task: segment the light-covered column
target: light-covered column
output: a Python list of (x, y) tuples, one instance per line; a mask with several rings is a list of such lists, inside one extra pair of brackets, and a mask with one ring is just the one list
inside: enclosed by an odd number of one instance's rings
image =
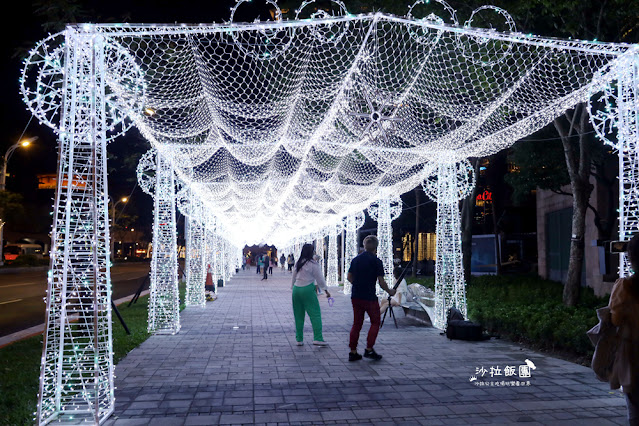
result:
[(163, 334), (176, 334), (180, 328), (177, 251), (176, 220), (175, 210), (176, 206), (174, 174), (171, 165), (160, 155), (156, 155), (156, 177), (154, 201), (153, 250), (151, 265), (148, 329), (150, 333)]
[(326, 268), (325, 263), (326, 265), (325, 252), (325, 237), (322, 230), (321, 230), (316, 233), (315, 238), (315, 251), (319, 258), (319, 261), (322, 273), (326, 278)]
[(192, 217), (187, 217), (185, 226), (186, 230), (186, 257), (185, 261), (187, 278), (186, 297), (186, 306), (205, 306), (206, 301), (205, 294), (205, 275), (206, 271), (205, 258), (205, 231), (200, 218)]
[(216, 261), (216, 234), (215, 236), (216, 221), (214, 217), (209, 214), (206, 219), (205, 250), (205, 280), (208, 273), (211, 273), (213, 285), (217, 287), (217, 279), (215, 263)]
[[(595, 76), (593, 80), (592, 91), (588, 96), (590, 121), (597, 136), (605, 143), (618, 151), (619, 171), (619, 206), (618, 210), (619, 224), (619, 240), (627, 240), (639, 231), (639, 69), (639, 48), (636, 47), (616, 60), (614, 66)], [(625, 253), (620, 253), (619, 276), (624, 277), (632, 274), (631, 266)]]
[[(392, 198), (383, 196), (376, 202), (371, 204), (368, 210), (370, 217), (377, 221), (377, 236), (379, 243), (377, 251), (377, 255), (383, 263), (385, 280), (389, 287), (392, 287), (394, 283), (393, 270), (394, 265), (393, 262), (393, 238), (392, 221), (398, 217), (402, 211), (402, 202), (398, 197)], [(385, 294), (378, 283), (377, 288), (378, 295)]]
[[(625, 66), (619, 68), (619, 79), (617, 100), (618, 108), (618, 116), (616, 126), (618, 130), (619, 182), (619, 240), (627, 240), (639, 232), (639, 97), (639, 55), (635, 54), (625, 60)], [(624, 277), (632, 274), (630, 262), (625, 253), (620, 253), (620, 276)]]
[(351, 294), (351, 283), (346, 279), (351, 260), (358, 255), (358, 238), (357, 231), (364, 224), (365, 218), (365, 214), (361, 211), (355, 214), (347, 216), (344, 220), (344, 226), (346, 235), (345, 238), (344, 267), (343, 276), (344, 289), (343, 290), (344, 294)]
[[(105, 61), (103, 37), (94, 32), (94, 26), (84, 26), (81, 33), (70, 27), (66, 30), (64, 58), (59, 58), (64, 65), (64, 72), (47, 74), (45, 79), (59, 78), (63, 93), (58, 151), (58, 174), (54, 209), (50, 263), (46, 301), (46, 316), (36, 423), (45, 424), (55, 420), (64, 422), (78, 420), (96, 424), (102, 422), (112, 413), (114, 401), (111, 314), (111, 293), (108, 222), (108, 197), (106, 159)], [(77, 322), (71, 322), (71, 316), (77, 316)], [(45, 67), (45, 62), (34, 65)]]
[(330, 225), (328, 228), (329, 243), (328, 241), (328, 260), (326, 280), (327, 286), (339, 286), (338, 244), (337, 236), (342, 230), (342, 225), (340, 223), (335, 225)]
[(437, 201), (437, 222), (436, 231), (437, 235), (435, 281), (435, 318), (431, 318), (433, 325), (441, 330), (445, 327), (447, 310), (454, 305), (466, 318), (467, 310), (461, 244), (461, 223), (459, 207), (459, 201), (467, 196), (475, 185), (474, 169), (468, 160), (456, 161), (452, 155), (448, 157), (441, 157), (437, 163), (435, 173), (424, 183), (424, 190), (433, 200)]

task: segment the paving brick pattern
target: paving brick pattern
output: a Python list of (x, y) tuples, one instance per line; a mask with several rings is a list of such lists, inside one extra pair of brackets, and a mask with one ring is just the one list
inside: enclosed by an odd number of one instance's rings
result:
[[(260, 281), (254, 270), (241, 272), (219, 291), (218, 299), (202, 308), (188, 308), (182, 312), (180, 333), (174, 336), (153, 336), (126, 356), (116, 367), (116, 410), (107, 425), (319, 424), (424, 425), (510, 423), (596, 425), (625, 424), (625, 401), (619, 391), (608, 391), (607, 384), (598, 382), (589, 368), (546, 356), (505, 341), (495, 340), (480, 342), (449, 341), (436, 330), (398, 312), (399, 329), (388, 323), (380, 331), (376, 348), (385, 358), (377, 363), (367, 359), (349, 363), (347, 343), (353, 316), (349, 298), (334, 289), (335, 304), (331, 308), (321, 296), (324, 336), (330, 347), (312, 347), (312, 332), (307, 318), (304, 347), (295, 344), (289, 273), (277, 269), (268, 281)], [(525, 365), (526, 358), (536, 364), (530, 378), (504, 377), (504, 367)], [(360, 338), (360, 353), (363, 347), (368, 326), (366, 322)], [(490, 367), (499, 368), (502, 375), (490, 377)], [(529, 386), (507, 386), (513, 382), (530, 382)], [(482, 367), (487, 371), (482, 377), (475, 372)]]

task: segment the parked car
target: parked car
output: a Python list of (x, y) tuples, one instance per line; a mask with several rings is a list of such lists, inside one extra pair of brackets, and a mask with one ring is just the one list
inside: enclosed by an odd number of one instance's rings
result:
[(23, 255), (34, 255), (37, 257), (42, 257), (42, 247), (37, 244), (9, 244), (3, 248), (3, 253), (5, 262), (10, 262), (15, 260), (18, 256)]

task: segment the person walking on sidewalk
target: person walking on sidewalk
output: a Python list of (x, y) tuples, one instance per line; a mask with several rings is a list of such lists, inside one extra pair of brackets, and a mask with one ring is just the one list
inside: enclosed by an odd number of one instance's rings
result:
[(396, 295), (395, 290), (389, 288), (384, 279), (383, 263), (376, 255), (378, 240), (376, 236), (370, 235), (363, 240), (364, 251), (353, 259), (349, 268), (347, 278), (352, 285), (351, 298), (353, 309), (353, 325), (350, 332), (349, 346), (350, 348), (349, 361), (356, 361), (363, 358), (357, 351), (359, 336), (366, 312), (369, 316), (371, 324), (367, 338), (367, 345), (363, 356), (375, 360), (379, 360), (383, 357), (376, 353), (373, 347), (375, 343), (380, 326), (380, 308), (376, 292), (376, 284), (378, 280), (382, 289), (392, 296)]
[(284, 272), (284, 270), (286, 262), (286, 258), (284, 254), (282, 254), (279, 260), (280, 262), (280, 266), (283, 272)]
[(303, 345), (303, 331), (306, 313), (310, 318), (314, 336), (313, 344), (319, 346), (325, 346), (328, 344), (323, 340), (321, 312), (316, 292), (316, 286), (324, 290), (327, 297), (331, 297), (327, 288), (326, 283), (319, 264), (313, 260), (314, 249), (312, 244), (305, 244), (302, 248), (301, 254), (292, 272), (292, 302), (295, 321), (296, 337), (297, 346)]

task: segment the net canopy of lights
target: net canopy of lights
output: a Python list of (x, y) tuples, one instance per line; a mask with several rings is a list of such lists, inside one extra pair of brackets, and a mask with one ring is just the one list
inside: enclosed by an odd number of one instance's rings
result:
[[(187, 217), (187, 306), (204, 306), (204, 277), (227, 280), (240, 263), (244, 244), (269, 243), (298, 255), (302, 243), (315, 241), (317, 250), (328, 254), (328, 284), (338, 283), (336, 235), (345, 235), (346, 258), (357, 254), (356, 236), (365, 210), (379, 222), (380, 252), (388, 282), (392, 268), (392, 222), (402, 211), (400, 195), (420, 185), (438, 204), (435, 326), (443, 327), (445, 310), (454, 304), (466, 311), (461, 255), (458, 201), (467, 195), (476, 181), (466, 159), (493, 154), (541, 128), (578, 103), (587, 102), (592, 123), (598, 135), (620, 153), (620, 238), (638, 229), (637, 169), (638, 49), (632, 45), (545, 38), (517, 32), (513, 19), (502, 8), (481, 6), (463, 20), (442, 0), (417, 0), (403, 17), (378, 13), (353, 16), (339, 0), (324, 10), (312, 1), (303, 1), (291, 20), (283, 20), (279, 7), (271, 0), (271, 22), (236, 22), (234, 17), (250, 7), (248, 0), (238, 0), (227, 23), (190, 25), (75, 24), (37, 44), (26, 61), (21, 81), (23, 97), (35, 117), (59, 134), (59, 162), (47, 304), (47, 318), (37, 419), (40, 424), (66, 416), (88, 416), (102, 422), (113, 410), (113, 388), (106, 155), (108, 143), (134, 126), (149, 142), (151, 148), (138, 165), (138, 180), (145, 191), (154, 197), (154, 233), (149, 328), (153, 332), (173, 334), (179, 331), (175, 238), (175, 206)], [(76, 314), (81, 319), (73, 326), (68, 319)]]

